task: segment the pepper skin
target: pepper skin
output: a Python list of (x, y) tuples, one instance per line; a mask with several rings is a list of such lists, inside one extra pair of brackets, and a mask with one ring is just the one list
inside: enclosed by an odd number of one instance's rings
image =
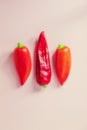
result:
[(27, 47), (24, 46), (20, 43), (18, 43), (18, 47), (16, 49), (15, 47), (14, 54), (14, 60), (16, 68), (17, 71), (19, 76), (21, 85), (23, 85), (27, 79), (30, 74), (32, 66), (30, 53)]
[(36, 78), (38, 83), (44, 87), (46, 87), (46, 85), (50, 82), (51, 78), (51, 72), (50, 59), (49, 54), (48, 47), (46, 39), (44, 35), (44, 32), (41, 32), (39, 36), (38, 43), (37, 41), (36, 55)]
[(71, 52), (69, 48), (70, 47), (65, 46), (62, 44), (61, 43), (58, 47), (57, 51), (56, 52), (56, 70), (57, 76), (61, 85), (63, 85), (64, 81), (65, 82), (69, 75), (71, 66)]

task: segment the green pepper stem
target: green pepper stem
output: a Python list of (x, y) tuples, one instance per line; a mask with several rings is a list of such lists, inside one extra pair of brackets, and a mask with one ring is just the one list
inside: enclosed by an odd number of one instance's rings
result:
[(43, 89), (44, 88), (48, 87), (46, 85), (42, 85)]
[(64, 45), (63, 44), (59, 44), (58, 47), (58, 49), (60, 49), (64, 48)]
[(23, 44), (19, 42), (18, 42), (17, 46), (18, 48), (22, 48), (23, 46)]

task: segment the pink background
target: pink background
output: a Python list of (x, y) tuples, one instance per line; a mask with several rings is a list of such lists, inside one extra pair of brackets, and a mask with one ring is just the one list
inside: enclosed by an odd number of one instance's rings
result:
[[(0, 0), (0, 130), (87, 130), (87, 57), (86, 59), (87, 53), (87, 1), (85, 0), (41, 0)], [(37, 84), (35, 77), (35, 69), (34, 52), (36, 40), (38, 39), (39, 33), (44, 30), (48, 42), (50, 55), (51, 59), (52, 73), (52, 79), (50, 83), (46, 89), (42, 88)], [(68, 79), (63, 87), (59, 87), (59, 84), (54, 71), (53, 60), (53, 55), (55, 50), (60, 42), (64, 43), (70, 47), (72, 52), (72, 65), (71, 72)], [(24, 86), (20, 87), (18, 76), (15, 70), (13, 61), (12, 52), (16, 46), (17, 42), (22, 42), (29, 47), (32, 59), (33, 65), (32, 70), (30, 76)]]

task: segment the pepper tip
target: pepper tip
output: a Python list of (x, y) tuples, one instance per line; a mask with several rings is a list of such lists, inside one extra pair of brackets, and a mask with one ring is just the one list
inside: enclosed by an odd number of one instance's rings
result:
[(45, 32), (43, 31), (42, 30), (41, 35), (44, 35)]

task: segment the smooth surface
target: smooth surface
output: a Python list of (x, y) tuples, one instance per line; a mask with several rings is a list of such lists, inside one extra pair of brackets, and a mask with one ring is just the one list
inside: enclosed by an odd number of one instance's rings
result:
[[(0, 0), (0, 130), (87, 130), (87, 57), (87, 1), (85, 0), (41, 0)], [(50, 83), (46, 89), (42, 88), (36, 83), (35, 76), (35, 64), (34, 51), (36, 40), (38, 39), (39, 33), (44, 30), (47, 38), (50, 53), (52, 70), (52, 79)], [(20, 87), (17, 73), (16, 72), (14, 66), (12, 54), (17, 42), (25, 43), (25, 45), (29, 47), (31, 53), (33, 64), (32, 71), (29, 78), (23, 87)], [(71, 48), (72, 54), (72, 67), (70, 75), (64, 86), (60, 87), (59, 86), (54, 69), (53, 62), (53, 54), (59, 43), (63, 43), (67, 45)]]

